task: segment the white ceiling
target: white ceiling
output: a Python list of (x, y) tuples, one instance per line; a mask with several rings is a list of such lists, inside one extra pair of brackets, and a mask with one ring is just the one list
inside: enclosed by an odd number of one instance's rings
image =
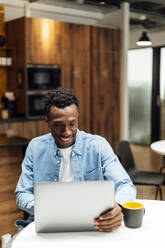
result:
[[(107, 25), (111, 23), (112, 20), (108, 18), (105, 18), (105, 16), (111, 16), (111, 13), (115, 11), (120, 8), (122, 2), (129, 2), (130, 8), (130, 23), (131, 29), (137, 29), (158, 30), (165, 29), (165, 0), (21, 0), (19, 1), (33, 2), (39, 4), (37, 5), (44, 4), (53, 7), (60, 7), (66, 9), (70, 9), (78, 11), (82, 11), (91, 12), (91, 18), (94, 13), (99, 13), (103, 15), (105, 19), (103, 22)], [(118, 18), (116, 18), (116, 22), (111, 24), (118, 25)], [(116, 16), (120, 16), (117, 13)]]
[[(55, 19), (61, 21), (71, 22), (76, 23), (85, 24), (115, 28), (120, 28), (120, 9), (114, 8), (101, 8), (101, 9), (96, 6), (92, 6), (88, 7), (84, 5), (76, 4), (70, 1), (67, 1), (71, 3), (66, 6), (66, 1), (50, 0), (46, 0), (38, 2), (29, 3), (25, 0), (0, 0), (0, 5), (4, 5), (5, 11), (5, 21), (7, 21), (18, 18), (22, 16), (27, 16), (44, 18), (48, 18)], [(51, 2), (57, 3), (52, 5)]]
[[(33, 0), (0, 0), (0, 4), (3, 4), (5, 7), (5, 21), (8, 21), (26, 15), (26, 16), (48, 18), (56, 19), (56, 20), (94, 25), (116, 28), (120, 27), (121, 20), (120, 16), (120, 4), (125, 0), (101, 0), (106, 2), (107, 4), (98, 4), (99, 0)], [(146, 29), (151, 32), (159, 30), (165, 30), (165, 0), (127, 0), (130, 4), (130, 17), (131, 29)], [(110, 4), (111, 3), (118, 3), (118, 5)], [(89, 4), (90, 1), (93, 4)]]

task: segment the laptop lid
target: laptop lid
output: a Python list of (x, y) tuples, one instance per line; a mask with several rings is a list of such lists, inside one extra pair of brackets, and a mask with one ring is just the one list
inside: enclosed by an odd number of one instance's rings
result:
[(102, 213), (112, 208), (114, 203), (114, 183), (111, 181), (77, 181), (75, 182), (51, 182), (37, 183), (34, 185), (35, 205), (35, 224), (36, 232), (53, 232), (76, 231), (94, 231), (94, 219), (98, 217)]

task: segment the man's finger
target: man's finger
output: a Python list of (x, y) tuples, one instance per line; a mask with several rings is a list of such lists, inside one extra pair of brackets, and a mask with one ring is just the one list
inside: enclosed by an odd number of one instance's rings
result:
[(110, 225), (118, 221), (120, 221), (121, 222), (123, 218), (123, 214), (121, 213), (120, 215), (120, 213), (116, 216), (114, 216), (116, 217), (111, 219), (110, 217), (109, 219), (107, 218), (102, 220), (98, 220), (93, 223), (96, 225), (100, 225), (98, 226), (105, 225)]
[(114, 223), (111, 225), (98, 226), (96, 227), (95, 225), (95, 229), (99, 231), (112, 232), (114, 230), (115, 230), (121, 226), (121, 222), (120, 221), (116, 221), (118, 222)]
[(111, 232), (118, 229), (121, 225), (121, 224), (117, 225), (106, 229), (99, 229), (100, 232)]
[(103, 220), (107, 219), (114, 218), (114, 216), (119, 215), (121, 212), (121, 207), (116, 203), (115, 202), (113, 209), (104, 214), (99, 217), (99, 220)]

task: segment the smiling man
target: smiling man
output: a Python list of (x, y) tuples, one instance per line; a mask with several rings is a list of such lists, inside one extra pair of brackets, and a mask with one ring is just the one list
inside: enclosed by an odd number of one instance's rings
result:
[(110, 232), (120, 227), (122, 219), (122, 214), (120, 206), (123, 202), (136, 200), (136, 190), (132, 182), (120, 163), (117, 157), (114, 153), (109, 143), (102, 137), (98, 135), (94, 135), (78, 130), (79, 103), (77, 98), (71, 90), (60, 88), (57, 89), (48, 93), (45, 99), (45, 111), (46, 121), (51, 131), (51, 133), (32, 139), (27, 148), (25, 156), (22, 165), (22, 172), (15, 191), (17, 205), (22, 209), (30, 214), (28, 223), (34, 219), (34, 201), (33, 188), (35, 182), (46, 182), (50, 181), (71, 182), (75, 180), (81, 181), (92, 180), (110, 180), (114, 181), (115, 187), (115, 203), (113, 209), (105, 214), (100, 216), (94, 223), (95, 230)]
[(66, 148), (72, 146), (75, 142), (78, 125), (78, 115), (79, 115), (77, 107), (75, 104), (71, 104), (70, 106), (67, 106), (63, 108), (59, 108), (55, 106), (53, 106), (51, 107), (47, 116), (46, 119), (51, 130), (53, 136), (55, 140), (56, 144), (59, 148)]

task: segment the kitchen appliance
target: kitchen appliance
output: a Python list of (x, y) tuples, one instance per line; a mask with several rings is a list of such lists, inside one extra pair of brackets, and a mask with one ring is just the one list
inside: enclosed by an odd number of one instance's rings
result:
[(60, 86), (61, 84), (61, 67), (58, 65), (46, 65), (30, 64), (28, 65), (27, 66), (27, 93), (28, 111), (28, 115), (27, 113), (28, 118), (38, 117), (39, 116), (43, 116), (44, 114), (44, 102), (43, 100), (45, 96), (49, 91), (54, 89)]
[(36, 93), (34, 94), (28, 95), (28, 117), (32, 117), (43, 116), (44, 114), (44, 99), (46, 92), (41, 92), (43, 93), (38, 94), (40, 93)]
[(59, 65), (42, 65), (34, 64), (30, 64), (28, 65), (27, 66), (28, 85), (28, 90), (50, 90), (55, 88), (59, 86), (60, 85), (61, 73), (61, 69)]

